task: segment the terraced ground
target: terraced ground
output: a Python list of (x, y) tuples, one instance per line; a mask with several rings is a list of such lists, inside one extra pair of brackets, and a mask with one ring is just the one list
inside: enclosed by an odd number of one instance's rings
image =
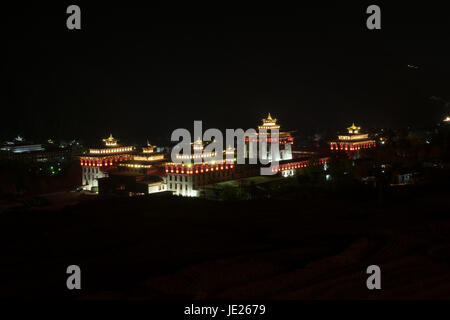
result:
[[(450, 210), (449, 193), (442, 192), (407, 198), (381, 206), (370, 202), (349, 201), (345, 199), (329, 201), (312, 200), (284, 201), (210, 202), (192, 199), (155, 199), (147, 198), (86, 201), (57, 211), (16, 212), (0, 214), (0, 296), (5, 297), (47, 297), (58, 296), (83, 299), (170, 299), (179, 298), (214, 299), (409, 299), (450, 298)], [(82, 290), (74, 293), (66, 289), (66, 267), (72, 264), (80, 265), (82, 272)], [(382, 291), (369, 291), (366, 287), (366, 267), (373, 264), (380, 265), (382, 272)]]

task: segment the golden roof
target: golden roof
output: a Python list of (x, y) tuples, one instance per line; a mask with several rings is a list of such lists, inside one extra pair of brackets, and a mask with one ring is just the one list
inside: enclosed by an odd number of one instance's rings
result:
[(271, 114), (269, 112), (267, 118), (262, 120), (263, 121), (263, 125), (259, 126), (259, 130), (263, 129), (267, 129), (271, 130), (275, 129), (279, 129), (280, 127), (281, 126), (277, 125), (277, 119), (272, 118)]
[(201, 138), (200, 137), (193, 143), (198, 144), (203, 144), (203, 142)]
[(105, 141), (115, 141), (116, 140), (112, 135), (111, 133), (110, 136), (106, 139), (102, 140)]
[(353, 126), (351, 126), (346, 129), (351, 130), (353, 131), (354, 130), (359, 130), (362, 128), (360, 127), (355, 126), (354, 122), (352, 125)]
[(107, 139), (103, 139), (103, 140), (107, 146), (117, 146), (117, 139), (115, 139), (112, 135), (111, 133), (110, 135)]
[(270, 113), (268, 113), (268, 117), (265, 119), (263, 119), (263, 123), (273, 123), (275, 124), (277, 120), (278, 119), (274, 119), (272, 118)]

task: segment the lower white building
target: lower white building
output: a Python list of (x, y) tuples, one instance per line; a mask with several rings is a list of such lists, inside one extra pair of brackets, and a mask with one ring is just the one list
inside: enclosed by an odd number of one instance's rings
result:
[(98, 186), (98, 179), (106, 177), (108, 177), (108, 173), (103, 171), (102, 171), (100, 167), (84, 166), (82, 166), (82, 186), (84, 190), (90, 190), (88, 191), (94, 190), (99, 187)]

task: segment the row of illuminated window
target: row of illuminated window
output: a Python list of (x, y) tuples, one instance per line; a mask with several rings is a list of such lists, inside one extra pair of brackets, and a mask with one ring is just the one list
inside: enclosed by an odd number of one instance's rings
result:
[(168, 185), (168, 189), (171, 190), (177, 189), (179, 190), (183, 190), (183, 187), (185, 191), (188, 191), (188, 184), (183, 184), (185, 185), (178, 183), (169, 183)]
[(108, 154), (124, 152), (129, 152), (133, 150), (133, 147), (122, 147), (122, 148), (104, 149), (90, 149), (90, 153), (93, 154)]

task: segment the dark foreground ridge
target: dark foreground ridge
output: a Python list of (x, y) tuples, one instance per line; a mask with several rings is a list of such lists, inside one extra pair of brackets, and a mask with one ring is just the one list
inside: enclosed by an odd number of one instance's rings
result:
[[(218, 202), (183, 198), (122, 198), (87, 201), (55, 211), (29, 211), (0, 214), (1, 242), (0, 295), (4, 297), (62, 297), (88, 299), (345, 299), (405, 299), (450, 298), (450, 207), (448, 190), (435, 190), (383, 203), (352, 200), (351, 196), (324, 201), (315, 199), (289, 200), (229, 201)], [(66, 289), (66, 267), (73, 264), (80, 265), (82, 272), (82, 290), (71, 292)], [(373, 264), (380, 265), (382, 272), (382, 290), (369, 291), (366, 287), (366, 268)]]

